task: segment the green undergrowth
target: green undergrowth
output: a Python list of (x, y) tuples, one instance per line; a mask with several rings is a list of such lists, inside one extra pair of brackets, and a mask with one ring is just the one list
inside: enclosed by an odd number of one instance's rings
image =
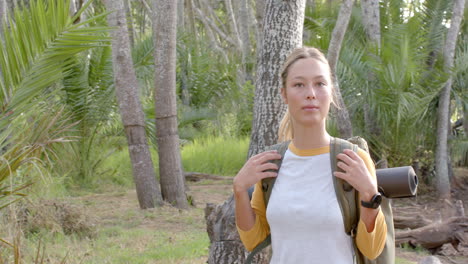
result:
[(197, 139), (182, 148), (182, 160), (185, 171), (206, 173), (211, 174), (227, 176), (233, 176), (236, 174), (246, 161), (249, 144), (249, 138), (247, 137), (238, 138), (224, 137), (205, 137), (207, 138)]

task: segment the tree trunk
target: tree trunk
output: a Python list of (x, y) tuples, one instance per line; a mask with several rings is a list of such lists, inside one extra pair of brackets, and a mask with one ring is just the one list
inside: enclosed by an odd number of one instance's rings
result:
[(251, 141), (249, 148), (249, 157), (263, 150), (265, 146), (272, 145), (276, 143), (278, 139), (278, 129), (280, 121), (286, 108), (280, 96), (281, 81), (279, 76), (282, 65), (291, 51), (296, 48), (302, 46), (302, 38), (304, 18), (305, 0), (296, 0), (282, 1), (268, 0), (266, 4), (262, 47), (258, 51), (257, 62), (256, 85)]
[(190, 31), (191, 35), (195, 37), (195, 39), (197, 39), (197, 35), (195, 23), (195, 18), (194, 5), (193, 0), (186, 0), (186, 2), (185, 6), (186, 10), (185, 13), (187, 14), (187, 18), (185, 21), (186, 25), (185, 28)]
[[(366, 32), (370, 45), (373, 54), (368, 55), (373, 56), (380, 54), (381, 37), (380, 28), (380, 22), (379, 1), (373, 0), (362, 0), (361, 2), (362, 22)], [(368, 134), (375, 138), (379, 138), (381, 134), (381, 130), (378, 124), (375, 116), (370, 104), (366, 101), (363, 106), (364, 118), (366, 130)], [(379, 84), (378, 84), (374, 73), (371, 70), (368, 75), (368, 79), (371, 85), (379, 89)], [(378, 156), (382, 154), (374, 151), (379, 148), (373, 145), (371, 140), (370, 145), (371, 154)], [(386, 160), (382, 160), (381, 162), (386, 163)]]
[[(285, 108), (279, 94), (281, 83), (279, 76), (281, 67), (287, 55), (295, 48), (301, 46), (305, 5), (305, 0), (291, 0), (285, 1), (267, 0), (265, 12), (265, 26), (263, 36), (262, 46), (258, 52), (257, 61), (257, 73), (254, 116), (251, 145), (249, 151), (249, 156), (259, 152), (267, 145), (274, 144), (277, 140), (277, 132), (281, 116)], [(247, 255), (246, 251), (240, 241), (235, 225), (234, 199), (232, 195), (225, 203), (216, 207), (208, 206), (206, 210), (207, 228), (211, 243), (208, 264), (220, 264), (243, 263)], [(256, 256), (254, 263), (269, 263), (269, 255), (266, 251)]]
[(437, 188), (439, 196), (445, 198), (450, 197), (450, 187), (448, 170), (448, 130), (447, 123), (449, 122), (450, 112), (450, 97), (452, 81), (451, 70), (454, 63), (454, 55), (461, 22), (464, 12), (465, 0), (455, 0), (454, 3), (453, 11), (450, 28), (448, 30), (444, 47), (444, 69), (450, 76), (440, 94), (437, 115), (438, 113), (437, 126), (436, 166)]
[(380, 50), (381, 37), (380, 28), (380, 18), (379, 5), (379, 1), (373, 0), (361, 0), (361, 4), (362, 16), (363, 24), (366, 31), (368, 37), (372, 44), (374, 44), (377, 46), (377, 50)]
[(142, 209), (149, 208), (162, 204), (161, 193), (155, 175), (154, 168), (146, 138), (144, 116), (139, 98), (138, 85), (134, 69), (131, 55), (123, 0), (107, 0), (105, 3), (108, 10), (113, 11), (108, 17), (109, 26), (118, 28), (112, 32), (112, 50), (115, 86), (120, 111), (126, 134), (129, 147), (129, 152), (132, 164), (134, 178), (139, 204)]
[(348, 110), (343, 100), (339, 86), (338, 78), (337, 80), (336, 75), (336, 66), (338, 62), (342, 44), (348, 25), (351, 16), (353, 5), (353, 0), (344, 0), (339, 12), (337, 21), (333, 30), (332, 35), (329, 46), (327, 58), (333, 75), (334, 75), (336, 93), (337, 95), (337, 107), (334, 111), (336, 115), (339, 132), (341, 137), (348, 138), (352, 136), (352, 126)]
[(134, 33), (134, 29), (133, 25), (134, 25), (132, 12), (131, 8), (131, 4), (129, 1), (131, 0), (124, 0), (124, 6), (126, 14), (127, 19), (128, 21), (127, 25), (128, 27), (128, 31), (130, 42), (131, 47), (134, 47), (135, 40)]
[(243, 64), (245, 75), (245, 80), (247, 81), (249, 80), (253, 82), (253, 78), (251, 69), (253, 68), (253, 60), (251, 55), (250, 57), (251, 51), (251, 46), (249, 29), (249, 25), (253, 23), (250, 22), (249, 7), (248, 0), (240, 0), (239, 15), (239, 30), (242, 44)]
[[(235, 220), (235, 200), (232, 196), (221, 205), (207, 204), (205, 211), (205, 215), (207, 226), (207, 230), (210, 240), (210, 244), (208, 263), (211, 264), (243, 264), (248, 254), (240, 240), (236, 227)], [(253, 263), (266, 264), (269, 262), (269, 256), (266, 254), (257, 254), (254, 259)]]
[(153, 29), (155, 52), (155, 100), (156, 122), (156, 131), (158, 147), (160, 179), (163, 199), (168, 202), (179, 208), (188, 208), (188, 204), (185, 193), (185, 184), (181, 163), (180, 148), (179, 144), (177, 114), (176, 101), (176, 43), (177, 21), (176, 15), (177, 9), (177, 2), (173, 1), (158, 0), (154, 2), (154, 10), (157, 10), (154, 16)]
[(185, 25), (185, 17), (184, 13), (185, 9), (185, 0), (177, 0), (178, 5), (177, 6), (177, 24), (179, 29), (183, 30)]
[(266, 1), (267, 0), (256, 0), (256, 18), (257, 24), (256, 41), (257, 45), (256, 47), (257, 55), (260, 50), (262, 46), (263, 30), (263, 22), (265, 13)]
[(463, 114), (464, 112), (463, 124), (465, 135), (468, 136), (468, 103), (467, 101), (464, 105), (463, 110), (464, 108), (464, 110)]

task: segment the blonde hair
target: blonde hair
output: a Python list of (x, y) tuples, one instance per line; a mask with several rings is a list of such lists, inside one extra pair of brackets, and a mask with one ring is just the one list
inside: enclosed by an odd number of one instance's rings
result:
[[(329, 63), (324, 55), (319, 49), (311, 47), (301, 47), (295, 49), (286, 59), (281, 72), (282, 89), (286, 89), (286, 83), (290, 67), (297, 61), (301, 59), (312, 58), (317, 60), (325, 64), (329, 67)], [(280, 123), (278, 134), (278, 142), (284, 142), (282, 141), (292, 140), (293, 137), (294, 129), (290, 115), (289, 110), (287, 109)], [(336, 93), (335, 89), (333, 85), (333, 75), (330, 69), (330, 75), (332, 95), (331, 101), (334, 106), (336, 101)]]

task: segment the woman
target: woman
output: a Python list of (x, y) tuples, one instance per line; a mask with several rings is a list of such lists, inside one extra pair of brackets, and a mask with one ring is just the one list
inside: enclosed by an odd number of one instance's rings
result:
[[(236, 223), (242, 241), (248, 250), (252, 250), (258, 244), (271, 232), (273, 253), (270, 263), (311, 263), (344, 264), (353, 263), (354, 255), (351, 238), (345, 233), (342, 216), (333, 186), (329, 152), (330, 136), (326, 130), (326, 119), (335, 94), (329, 65), (323, 54), (315, 48), (303, 47), (293, 51), (284, 64), (281, 76), (282, 80), (281, 96), (289, 108), (280, 125), (280, 141), (291, 140), (282, 162), (279, 172), (270, 171), (279, 169), (276, 165), (267, 161), (282, 158), (276, 151), (267, 151), (251, 157), (235, 177), (233, 183), (236, 211)], [(361, 201), (369, 201), (378, 193), (374, 165), (366, 151), (360, 150), (356, 153), (348, 149), (337, 155), (338, 165), (345, 172), (335, 172), (334, 176), (345, 180), (357, 190)], [(368, 259), (374, 259), (382, 252), (386, 237), (386, 224), (380, 208), (374, 209), (361, 206), (356, 238), (358, 248)], [(267, 208), (265, 206), (261, 189), (261, 178), (277, 177)], [(255, 189), (251, 202), (247, 190), (255, 183)]]

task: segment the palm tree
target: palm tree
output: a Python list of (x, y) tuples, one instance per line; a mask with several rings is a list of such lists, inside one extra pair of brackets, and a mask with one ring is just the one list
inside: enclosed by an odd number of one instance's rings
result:
[(117, 97), (127, 139), (129, 147), (129, 152), (132, 163), (133, 174), (140, 206), (141, 209), (152, 208), (162, 204), (161, 193), (157, 182), (153, 164), (147, 141), (145, 129), (145, 119), (139, 96), (138, 83), (134, 69), (131, 54), (131, 50), (124, 4), (122, 0), (105, 1), (108, 9), (115, 12), (108, 16), (109, 20), (109, 25), (117, 28), (112, 34), (113, 59), (114, 77)]
[(453, 11), (450, 27), (448, 31), (443, 51), (444, 57), (444, 70), (450, 75), (441, 92), (439, 99), (437, 126), (437, 138), (436, 159), (437, 189), (440, 197), (445, 198), (450, 198), (450, 185), (448, 172), (450, 164), (449, 163), (447, 144), (449, 117), (450, 119), (450, 97), (453, 79), (450, 72), (454, 64), (454, 55), (461, 22), (464, 12), (465, 4), (465, 0), (454, 0)]
[(153, 29), (153, 33), (155, 48), (155, 100), (156, 122), (156, 132), (158, 148), (161, 187), (163, 199), (179, 208), (187, 208), (188, 204), (185, 193), (185, 179), (183, 173), (181, 161), (177, 121), (176, 92), (176, 47), (177, 3), (174, 1), (168, 1), (160, 0), (154, 2), (154, 10), (158, 10), (154, 16)]

